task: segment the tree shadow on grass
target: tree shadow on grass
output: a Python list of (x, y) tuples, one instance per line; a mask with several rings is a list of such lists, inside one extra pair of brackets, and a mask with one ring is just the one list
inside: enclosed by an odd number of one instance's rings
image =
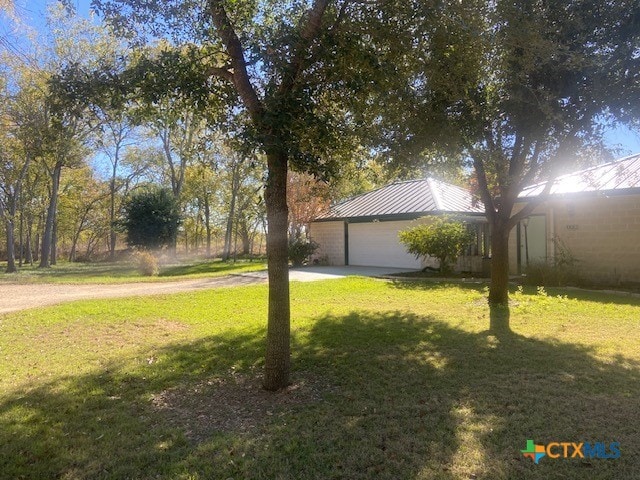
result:
[(427, 291), (440, 290), (454, 287), (470, 291), (481, 291), (487, 287), (486, 282), (462, 282), (453, 280), (449, 281), (445, 279), (436, 281), (426, 280), (411, 280), (394, 279), (389, 282), (395, 288), (403, 290), (412, 290)]
[[(270, 394), (259, 389), (264, 331), (234, 332), (140, 354), (137, 362), (127, 358), (93, 374), (59, 379), (30, 390), (3, 396), (0, 405), (0, 471), (8, 478), (172, 478), (323, 479), (327, 478), (460, 479), (632, 478), (639, 468), (636, 420), (640, 414), (640, 366), (623, 357), (602, 363), (587, 347), (532, 339), (513, 333), (504, 336), (470, 333), (433, 318), (402, 312), (353, 312), (346, 315), (321, 315), (308, 333), (294, 336), (294, 385), (284, 392)], [(528, 438), (542, 444), (552, 441), (620, 441), (623, 455), (619, 460), (542, 460), (538, 466), (520, 456)]]
[[(550, 287), (546, 289), (549, 295), (555, 296), (560, 295), (572, 299), (608, 304), (640, 306), (640, 297), (623, 292), (617, 293), (610, 293), (605, 291), (589, 290), (584, 290), (573, 287)], [(459, 288), (464, 290), (480, 292), (487, 288), (487, 284), (473, 283), (467, 283), (443, 280), (441, 281), (410, 281), (394, 279), (390, 282), (393, 287), (402, 290), (436, 291), (453, 287)], [(535, 295), (538, 287), (524, 285), (523, 292), (528, 295)], [(515, 285), (510, 285), (510, 294), (513, 295), (518, 287)]]

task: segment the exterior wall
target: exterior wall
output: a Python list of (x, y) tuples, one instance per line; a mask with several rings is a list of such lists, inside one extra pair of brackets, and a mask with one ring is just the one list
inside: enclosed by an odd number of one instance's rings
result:
[(345, 243), (344, 221), (333, 221), (331, 222), (312, 222), (310, 225), (310, 236), (312, 240), (319, 244), (319, 248), (316, 252), (313, 257), (320, 260), (326, 259), (329, 265), (340, 266), (345, 264)]
[[(549, 261), (553, 260), (555, 253), (554, 234), (559, 241), (558, 249), (564, 247), (578, 260), (577, 267), (580, 276), (593, 282), (611, 284), (617, 284), (623, 282), (640, 282), (640, 195), (620, 195), (551, 200), (537, 209), (535, 213), (546, 213), (548, 226)], [(514, 228), (510, 245), (510, 256), (512, 272), (517, 274), (517, 242)]]
[(422, 265), (421, 260), (408, 253), (404, 245), (399, 242), (398, 235), (400, 231), (416, 225), (414, 221), (406, 220), (396, 221), (350, 223), (348, 228), (349, 246), (349, 253), (348, 257), (350, 265), (367, 266), (394, 267), (412, 269), (420, 269)]

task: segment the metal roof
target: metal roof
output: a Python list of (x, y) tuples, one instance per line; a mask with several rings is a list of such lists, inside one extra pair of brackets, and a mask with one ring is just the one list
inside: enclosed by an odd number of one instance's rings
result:
[(329, 212), (317, 218), (319, 220), (371, 217), (406, 216), (418, 217), (424, 215), (439, 213), (452, 213), (479, 214), (484, 213), (484, 208), (481, 202), (475, 201), (471, 193), (464, 189), (432, 178), (425, 179), (397, 182), (367, 193), (362, 194), (333, 206)]
[[(554, 180), (549, 195), (558, 195), (605, 192), (616, 192), (621, 193), (633, 189), (640, 189), (640, 153), (613, 162), (593, 167), (567, 175), (560, 176)], [(547, 182), (543, 182), (526, 188), (519, 194), (519, 198), (529, 198), (536, 197), (543, 192)]]

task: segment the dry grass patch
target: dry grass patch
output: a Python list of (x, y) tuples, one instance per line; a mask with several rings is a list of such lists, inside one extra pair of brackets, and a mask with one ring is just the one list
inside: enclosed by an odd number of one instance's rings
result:
[(326, 383), (310, 374), (305, 375), (298, 373), (290, 386), (283, 390), (275, 393), (265, 391), (261, 385), (261, 377), (256, 373), (250, 375), (234, 373), (224, 378), (215, 378), (204, 380), (194, 385), (183, 385), (170, 388), (152, 396), (152, 405), (165, 415), (169, 423), (182, 431), (189, 440), (195, 443), (201, 443), (216, 433), (257, 434), (261, 427), (275, 418), (284, 418), (301, 409), (320, 401), (331, 389)]

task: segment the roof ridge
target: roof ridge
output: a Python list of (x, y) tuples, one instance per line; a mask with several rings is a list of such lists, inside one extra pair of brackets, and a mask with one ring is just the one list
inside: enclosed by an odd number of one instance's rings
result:
[(406, 183), (425, 181), (427, 179), (421, 178), (423, 179), (399, 180), (397, 180), (378, 187), (372, 190), (358, 194), (353, 195), (341, 201), (330, 206), (330, 208), (337, 207), (358, 197), (371, 194), (394, 185)]
[(436, 180), (429, 176), (426, 180), (428, 185), (437, 210), (442, 210), (443, 208), (442, 200), (440, 196), (440, 193), (435, 185)]
[(389, 186), (397, 184), (408, 183), (418, 182), (422, 182), (426, 180), (428, 180), (428, 178), (415, 178), (417, 179), (401, 180), (396, 180), (384, 186)]

